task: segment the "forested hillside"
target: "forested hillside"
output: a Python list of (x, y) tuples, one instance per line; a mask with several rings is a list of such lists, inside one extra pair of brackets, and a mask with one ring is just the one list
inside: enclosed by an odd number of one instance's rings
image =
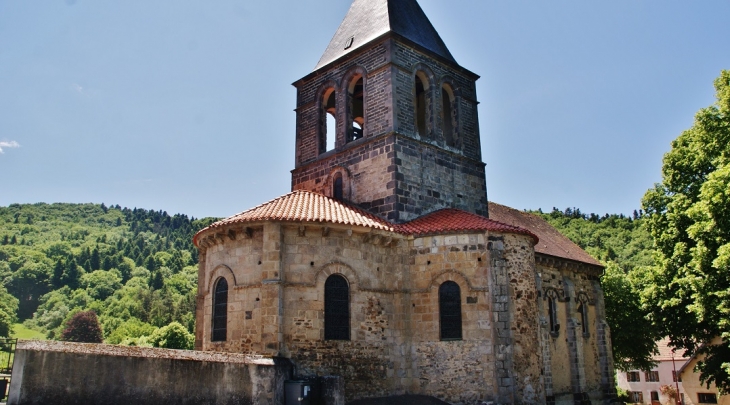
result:
[(194, 329), (194, 312), (197, 277), (197, 252), (191, 241), (194, 233), (211, 223), (211, 218), (198, 220), (179, 214), (171, 216), (167, 212), (89, 204), (41, 204), (0, 207), (0, 291), (0, 335), (4, 335), (3, 326), (17, 320), (53, 339), (59, 339), (67, 321), (76, 313), (85, 310), (93, 310), (99, 317), (105, 341), (115, 343), (145, 344), (159, 328), (178, 322), (191, 334)]

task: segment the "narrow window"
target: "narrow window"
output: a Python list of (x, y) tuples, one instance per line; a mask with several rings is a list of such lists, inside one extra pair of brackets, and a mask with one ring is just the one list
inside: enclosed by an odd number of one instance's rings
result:
[(322, 104), (323, 111), (321, 113), (323, 127), (322, 132), (325, 138), (320, 145), (320, 153), (321, 153), (335, 149), (337, 123), (336, 120), (336, 97), (334, 89), (328, 89), (325, 93)]
[(424, 137), (428, 136), (428, 113), (428, 82), (424, 77), (426, 76), (421, 72), (417, 72), (415, 79), (415, 99), (416, 127), (418, 135)]
[(455, 128), (456, 114), (455, 98), (452, 90), (449, 85), (446, 84), (442, 86), (442, 107), (441, 112), (442, 130), (445, 142), (449, 146), (456, 146)]
[(325, 302), (325, 315), (324, 319), (325, 333), (325, 340), (350, 340), (349, 294), (349, 287), (345, 278), (338, 275), (332, 275), (325, 281), (325, 292), (324, 296)]
[(650, 394), (652, 403), (653, 402), (658, 402), (659, 400), (659, 393), (656, 391), (651, 391)]
[(364, 134), (363, 132), (364, 124), (364, 81), (362, 76), (358, 75), (351, 81), (348, 90), (348, 109), (349, 127), (348, 142), (362, 138)]
[(584, 336), (589, 336), (589, 320), (587, 311), (588, 309), (586, 303), (582, 302), (581, 302), (578, 307), (578, 311), (580, 315), (582, 332)]
[(590, 322), (589, 318), (588, 309), (588, 302), (589, 300), (586, 294), (580, 293), (577, 298), (577, 300), (579, 303), (577, 310), (580, 316), (580, 321), (583, 337), (590, 337), (589, 326)]
[(554, 290), (551, 289), (546, 292), (546, 294), (548, 305), (548, 314), (550, 330), (550, 334), (556, 338), (559, 334), (560, 326), (558, 322), (557, 309), (557, 296)]
[(342, 174), (338, 172), (335, 176), (333, 183), (333, 198), (337, 200), (343, 200), (343, 181)]
[(448, 281), (442, 284), (439, 289), (439, 300), (440, 330), (441, 340), (462, 340), (462, 326), (461, 309), (460, 288), (456, 282)]
[(220, 278), (217, 282), (214, 290), (213, 315), (213, 325), (212, 341), (226, 341), (227, 337), (227, 312), (228, 290), (228, 285), (225, 278)]

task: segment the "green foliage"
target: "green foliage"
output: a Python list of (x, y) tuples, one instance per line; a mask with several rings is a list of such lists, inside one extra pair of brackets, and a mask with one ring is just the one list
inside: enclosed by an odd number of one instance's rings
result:
[(186, 330), (186, 328), (177, 322), (173, 322), (168, 325), (158, 329), (151, 335), (149, 340), (154, 347), (173, 349), (192, 350), (194, 345), (194, 336)]
[(53, 339), (59, 338), (74, 313), (93, 309), (98, 315), (108, 342), (120, 343), (125, 339), (141, 339), (152, 334), (148, 326), (142, 328), (144, 335), (139, 335), (139, 325), (150, 325), (154, 329), (176, 321), (193, 332), (197, 270), (197, 249), (191, 244), (194, 233), (213, 222), (213, 218), (199, 220), (182, 215), (169, 216), (166, 212), (88, 204), (15, 204), (0, 208), (0, 282), (16, 299), (1, 300), (0, 306), (19, 302), (19, 307), (7, 310), (14, 321), (16, 316), (27, 326)]
[[(648, 216), (648, 227), (659, 253), (657, 266), (646, 274), (643, 283), (647, 286), (642, 295), (645, 307), (650, 309), (652, 321), (660, 332), (669, 336), (671, 345), (684, 350), (689, 354), (698, 352), (708, 355), (698, 366), (703, 383), (714, 382), (723, 394), (730, 392), (730, 299), (730, 157), (730, 71), (723, 71), (715, 82), (717, 103), (696, 113), (694, 125), (672, 142), (672, 149), (663, 157), (662, 182), (645, 193), (643, 204)], [(717, 345), (709, 344), (716, 337), (722, 337), (725, 341)]]
[(648, 311), (642, 307), (639, 287), (615, 262), (609, 262), (606, 268), (605, 273), (601, 279), (601, 284), (604, 291), (606, 319), (611, 329), (611, 336), (614, 360), (614, 364), (617, 369), (626, 371), (633, 370), (651, 370), (655, 364), (652, 360), (652, 355), (658, 354), (655, 342), (663, 337), (655, 333), (653, 328), (647, 327)]
[(61, 340), (65, 341), (89, 343), (102, 343), (103, 337), (102, 330), (95, 312), (93, 311), (84, 311), (76, 313), (66, 324), (66, 326), (61, 335)]
[(16, 321), (16, 315), (18, 308), (18, 300), (7, 292), (4, 286), (0, 283), (0, 338), (9, 337), (12, 333), (12, 326)]
[(155, 327), (147, 323), (141, 321), (135, 318), (131, 318), (124, 322), (115, 329), (106, 340), (107, 343), (114, 344), (120, 344), (126, 340), (124, 339), (139, 338), (143, 336), (150, 336), (156, 331)]

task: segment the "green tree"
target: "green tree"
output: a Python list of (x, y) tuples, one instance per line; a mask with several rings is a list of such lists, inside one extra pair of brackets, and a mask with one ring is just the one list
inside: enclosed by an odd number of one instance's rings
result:
[(17, 320), (16, 314), (18, 310), (18, 300), (10, 294), (0, 282), (0, 338), (9, 337), (12, 331), (12, 326)]
[[(664, 334), (670, 337), (670, 344), (691, 354), (698, 353), (707, 355), (698, 365), (703, 383), (715, 383), (723, 394), (730, 392), (730, 271), (730, 166), (730, 71), (723, 71), (715, 81), (716, 103), (697, 112), (693, 126), (672, 142), (672, 149), (663, 157), (662, 182), (646, 193), (642, 202), (648, 217), (648, 226), (659, 253), (659, 261), (656, 267), (645, 274), (643, 297), (645, 306), (650, 309), (652, 322)], [(717, 345), (709, 344), (716, 337), (722, 337), (725, 341)]]
[(604, 291), (605, 301), (606, 321), (611, 327), (611, 338), (615, 368), (626, 371), (639, 369), (644, 370), (650, 370), (655, 364), (652, 360), (652, 355), (658, 354), (655, 342), (663, 336), (654, 332), (654, 328), (646, 327), (649, 313), (641, 304), (640, 287), (636, 286), (632, 279), (615, 263), (609, 263), (601, 280), (601, 284)]
[(61, 340), (65, 341), (89, 343), (103, 343), (103, 337), (102, 330), (95, 312), (93, 311), (82, 311), (73, 315), (73, 317), (67, 322), (66, 326), (61, 335)]
[(194, 336), (186, 330), (186, 328), (177, 322), (173, 322), (165, 326), (160, 328), (151, 335), (150, 340), (154, 347), (173, 349), (192, 350), (194, 346)]

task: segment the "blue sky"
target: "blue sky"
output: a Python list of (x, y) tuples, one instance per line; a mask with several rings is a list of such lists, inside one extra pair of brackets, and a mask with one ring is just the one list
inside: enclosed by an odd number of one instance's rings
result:
[[(179, 212), (198, 217), (231, 215), (288, 192), (294, 160), (295, 90), (290, 83), (311, 72), (348, 9), (349, 0), (250, 1), (246, 0), (189, 1), (0, 0), (0, 204), (46, 202), (94, 202)], [(660, 177), (661, 159), (673, 139), (692, 124), (694, 113), (714, 102), (712, 82), (722, 69), (730, 69), (728, 0), (707, 0), (703, 2), (622, 0), (603, 1), (421, 0), (421, 5), (459, 63), (482, 77), (478, 82), (482, 143), (490, 200), (522, 209), (579, 207), (583, 212), (630, 213), (640, 206), (641, 197)]]

